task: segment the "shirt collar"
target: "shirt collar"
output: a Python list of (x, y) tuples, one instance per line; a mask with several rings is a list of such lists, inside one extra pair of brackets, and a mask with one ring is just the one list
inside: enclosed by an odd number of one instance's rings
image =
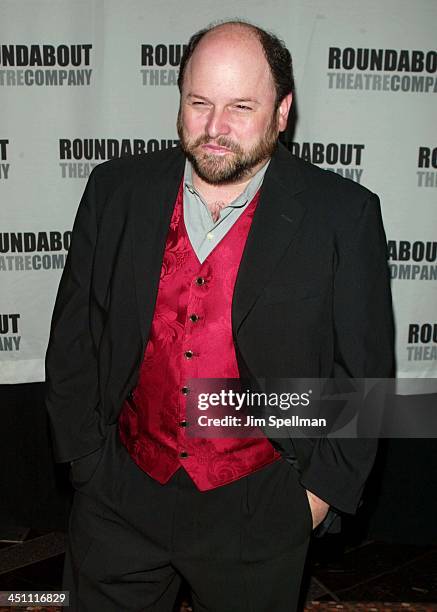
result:
[[(265, 173), (270, 163), (270, 158), (266, 163), (252, 178), (242, 193), (234, 200), (226, 206), (226, 209), (233, 208), (241, 208), (248, 204), (253, 198), (259, 189), (263, 181)], [(192, 178), (193, 174), (192, 164), (186, 158), (184, 176), (184, 189), (186, 189), (192, 194), (197, 196), (206, 208), (206, 204), (201, 196), (194, 187)]]

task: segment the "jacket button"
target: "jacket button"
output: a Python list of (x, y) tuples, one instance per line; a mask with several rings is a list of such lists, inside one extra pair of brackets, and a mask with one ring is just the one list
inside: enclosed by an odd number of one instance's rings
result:
[(199, 320), (199, 316), (193, 313), (193, 314), (190, 315), (189, 318), (191, 322), (197, 322)]
[(193, 352), (190, 350), (184, 352), (184, 356), (188, 359), (191, 359), (193, 356)]
[(185, 451), (183, 451), (179, 453), (179, 457), (182, 458), (186, 458), (188, 457), (188, 453)]
[(197, 285), (201, 285), (205, 284), (206, 281), (205, 280), (203, 277), (199, 277), (195, 279), (197, 280), (195, 281)]
[(189, 392), (189, 388), (187, 387), (183, 387), (182, 386), (181, 391), (183, 395), (187, 395)]

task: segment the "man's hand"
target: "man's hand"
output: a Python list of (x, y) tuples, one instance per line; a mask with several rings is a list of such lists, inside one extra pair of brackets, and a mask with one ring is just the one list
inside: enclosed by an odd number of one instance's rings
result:
[(330, 505), (318, 497), (308, 490), (306, 492), (312, 515), (313, 523), (313, 530), (323, 521), (327, 514), (329, 509)]

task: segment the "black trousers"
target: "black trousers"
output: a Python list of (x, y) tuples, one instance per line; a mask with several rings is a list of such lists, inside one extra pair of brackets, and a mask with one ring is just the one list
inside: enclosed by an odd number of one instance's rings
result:
[(191, 587), (194, 612), (291, 612), (296, 609), (304, 564), (312, 526), (311, 514), (304, 489), (299, 483), (296, 470), (282, 459), (246, 477), (211, 491), (199, 492), (185, 471), (181, 468), (166, 485), (159, 484), (137, 467), (119, 440), (117, 427), (113, 425), (102, 449), (78, 462), (72, 469), (73, 483), (76, 489), (69, 524), (69, 539), (65, 563), (63, 588), (70, 591), (71, 609), (80, 612), (129, 612), (140, 611), (171, 612), (183, 577)]

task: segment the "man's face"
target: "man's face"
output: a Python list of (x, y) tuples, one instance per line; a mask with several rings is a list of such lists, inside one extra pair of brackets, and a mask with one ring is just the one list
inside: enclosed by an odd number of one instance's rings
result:
[(206, 35), (199, 44), (189, 61), (185, 72), (178, 121), (178, 132), (183, 150), (192, 164), (197, 175), (207, 183), (219, 185), (242, 182), (250, 179), (273, 153), (279, 131), (285, 129), (291, 96), (283, 101), (279, 108), (275, 110), (276, 91), (269, 67), (260, 43), (253, 35), (240, 28), (222, 27)]

